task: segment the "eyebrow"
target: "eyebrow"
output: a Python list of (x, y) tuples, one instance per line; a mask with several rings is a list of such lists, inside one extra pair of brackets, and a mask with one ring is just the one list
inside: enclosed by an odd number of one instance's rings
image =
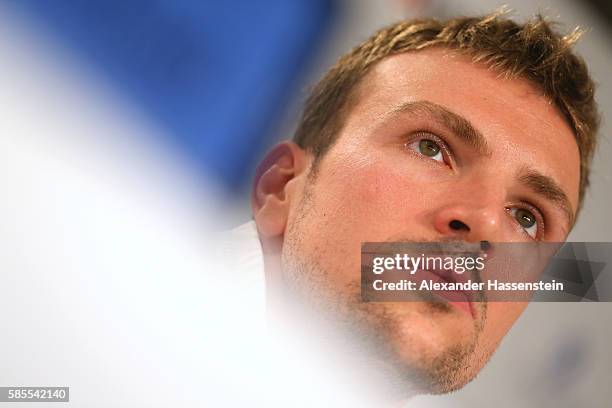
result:
[[(447, 128), (456, 136), (478, 153), (484, 156), (491, 155), (491, 150), (485, 137), (465, 118), (443, 106), (425, 100), (406, 102), (389, 112), (390, 116), (403, 113), (424, 114), (430, 117), (443, 126)], [(559, 184), (552, 178), (541, 173), (535, 169), (524, 167), (519, 173), (518, 178), (519, 182), (557, 207), (563, 212), (571, 229), (575, 221), (572, 206), (566, 194)]]
[(529, 168), (523, 168), (519, 173), (519, 181), (535, 192), (554, 204), (563, 212), (567, 219), (570, 229), (574, 222), (574, 212), (571, 204), (565, 192), (554, 179), (541, 173), (536, 170)]
[(445, 127), (474, 150), (481, 155), (486, 156), (490, 155), (491, 151), (485, 137), (465, 118), (453, 112), (447, 108), (429, 101), (420, 100), (422, 101), (414, 101), (405, 103), (393, 109), (388, 115), (393, 115), (402, 113), (425, 114), (433, 119), (439, 124)]

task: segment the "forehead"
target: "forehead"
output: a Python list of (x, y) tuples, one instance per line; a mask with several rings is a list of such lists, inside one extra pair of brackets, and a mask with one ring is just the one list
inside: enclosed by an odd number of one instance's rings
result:
[(356, 94), (356, 101), (346, 121), (345, 128), (359, 129), (367, 133), (367, 129), (373, 129), (393, 109), (409, 102), (428, 101), (441, 105), (470, 121), (474, 127), (482, 133), (492, 148), (491, 161), (498, 162), (496, 169), (504, 168), (509, 172), (517, 171), (521, 167), (528, 166), (554, 178), (564, 188), (574, 208), (577, 207), (579, 184), (579, 151), (571, 128), (555, 105), (527, 80), (503, 78), (499, 73), (480, 64), (473, 63), (469, 57), (447, 49), (437, 48), (395, 55), (380, 62), (362, 79)]

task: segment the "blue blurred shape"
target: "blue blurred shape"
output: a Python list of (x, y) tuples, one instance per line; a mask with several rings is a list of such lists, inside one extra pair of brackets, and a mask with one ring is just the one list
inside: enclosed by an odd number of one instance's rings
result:
[(248, 1), (138, 0), (21, 0), (14, 3), (58, 38), (78, 55), (108, 77), (130, 98), (142, 107), (172, 136), (173, 142), (199, 163), (202, 170), (234, 190), (241, 187), (271, 134), (280, 112), (298, 84), (298, 80), (335, 14), (334, 0), (256, 0)]

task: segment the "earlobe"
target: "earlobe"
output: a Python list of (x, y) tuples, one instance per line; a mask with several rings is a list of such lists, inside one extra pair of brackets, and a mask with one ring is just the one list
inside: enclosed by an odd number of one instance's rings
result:
[(251, 201), (254, 218), (261, 236), (271, 237), (283, 235), (289, 214), (290, 202), (290, 196), (287, 191), (288, 183), (303, 171), (305, 163), (305, 152), (293, 142), (283, 142), (273, 148), (265, 157), (257, 168), (253, 186)]

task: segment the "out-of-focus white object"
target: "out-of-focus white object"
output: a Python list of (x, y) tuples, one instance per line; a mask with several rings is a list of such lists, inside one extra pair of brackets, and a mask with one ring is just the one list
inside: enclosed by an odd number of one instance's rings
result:
[(75, 407), (262, 406), (321, 406), (320, 401), (334, 401), (333, 406), (359, 406), (359, 401), (353, 401), (343, 378), (321, 368), (307, 351), (296, 348), (290, 339), (268, 335), (264, 318), (265, 299), (262, 260), (243, 276), (225, 261), (260, 252), (257, 233), (251, 223), (246, 249), (239, 230), (233, 254), (218, 250), (222, 236), (216, 225), (224, 225), (224, 195), (195, 172), (186, 160), (161, 143), (160, 129), (94, 72), (83, 66), (10, 8), (8, 3), (0, 3), (0, 112), (0, 244), (0, 319), (3, 329), (0, 338), (0, 386), (70, 386), (70, 404)]
[[(221, 335), (220, 310), (231, 316), (231, 306), (214, 282), (221, 275), (210, 259), (213, 221), (220, 218), (214, 198), (219, 196), (213, 185), (196, 176), (186, 161), (160, 142), (160, 130), (94, 73), (88, 70), (2, 2), (0, 6), (0, 173), (0, 318), (2, 324), (0, 386), (70, 386), (70, 405), (82, 407), (135, 406), (184, 406), (207, 401), (212, 404), (246, 382), (224, 350), (225, 338)], [(246, 326), (225, 328), (224, 337), (236, 337)], [(231, 400), (247, 402), (241, 394), (234, 394)]]

